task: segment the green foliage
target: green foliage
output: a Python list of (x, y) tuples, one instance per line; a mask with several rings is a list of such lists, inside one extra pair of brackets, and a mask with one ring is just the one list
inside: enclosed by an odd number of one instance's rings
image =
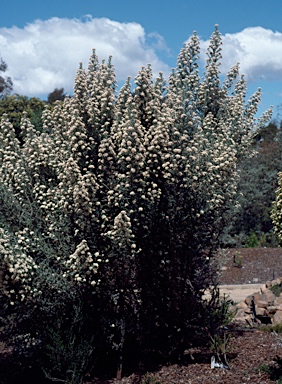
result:
[(210, 350), (215, 354), (217, 358), (217, 362), (222, 363), (225, 368), (229, 368), (228, 360), (227, 357), (227, 353), (231, 351), (231, 350), (228, 346), (231, 336), (231, 334), (227, 334), (226, 332), (223, 332), (223, 335), (215, 334), (217, 335), (211, 336), (210, 337)]
[(63, 315), (53, 319), (53, 322), (49, 322), (45, 334), (44, 345), (42, 345), (44, 360), (47, 356), (49, 364), (46, 368), (46, 361), (43, 360), (42, 363), (46, 377), (53, 379), (66, 380), (67, 383), (78, 383), (83, 382), (83, 379), (89, 367), (95, 346), (94, 338), (95, 332), (87, 331), (85, 325), (88, 319), (83, 312), (81, 301), (78, 306), (71, 308)]
[(269, 376), (271, 373), (271, 366), (264, 364), (262, 364), (258, 369), (259, 371), (267, 373)]
[(258, 247), (259, 243), (256, 233), (252, 230), (249, 234), (245, 241), (245, 246), (248, 248), (253, 248)]
[(236, 251), (234, 254), (233, 261), (233, 265), (240, 268), (242, 267), (243, 259), (243, 257), (240, 251)]
[(230, 307), (230, 300), (224, 295), (223, 299), (219, 295), (219, 291), (217, 288), (212, 294), (211, 302), (215, 301), (214, 304), (211, 308), (212, 312), (210, 316), (211, 321), (208, 328), (206, 328), (207, 333), (209, 340), (210, 349), (216, 356), (217, 362), (223, 364), (227, 369), (229, 366), (227, 355), (231, 350), (229, 346), (229, 342), (231, 338), (231, 334), (226, 331), (226, 326), (230, 324), (234, 318), (236, 314), (236, 310), (232, 310)]
[(269, 289), (278, 297), (279, 297), (282, 292), (282, 284), (275, 284)]
[(270, 379), (274, 381), (279, 384), (282, 384), (282, 360), (279, 356), (275, 356), (277, 357), (274, 360), (274, 365), (270, 365), (262, 364), (258, 369), (258, 370), (266, 373), (269, 375)]
[(11, 95), (13, 96), (8, 96), (0, 100), (0, 117), (3, 117), (5, 113), (12, 124), (18, 139), (22, 140), (24, 133), (21, 129), (21, 120), (24, 112), (26, 112), (26, 116), (30, 119), (31, 125), (32, 123), (36, 130), (42, 131), (42, 114), (44, 109), (46, 105), (43, 101), (35, 97), (29, 98), (27, 96), (15, 95)]
[(256, 246), (267, 246), (272, 247), (278, 246), (278, 242), (273, 231), (273, 225), (271, 217), (272, 204), (275, 199), (275, 192), (278, 186), (278, 174), (282, 167), (281, 136), (281, 129), (278, 122), (273, 121), (259, 130), (254, 135), (251, 148), (254, 152), (251, 158), (244, 159), (239, 163), (240, 175), (241, 175), (238, 186), (240, 208), (234, 212), (233, 222), (226, 228), (225, 244), (229, 246), (250, 246), (249, 243), (251, 233), (255, 232), (258, 238), (258, 242)]
[(282, 333), (282, 325), (280, 322), (279, 324), (271, 325), (273, 324), (262, 327), (262, 331), (263, 330), (267, 332), (274, 332), (280, 334)]
[[(0, 247), (3, 293), (8, 301), (7, 312), (14, 316), (16, 328), (33, 340), (35, 350), (40, 351), (42, 366), (49, 376), (70, 383), (81, 383), (90, 359), (96, 373), (103, 358), (107, 363), (107, 372), (116, 370), (119, 377), (124, 366), (138, 362), (170, 360), (180, 355), (188, 345), (206, 342), (206, 328), (214, 338), (216, 329), (228, 320), (226, 303), (222, 303), (217, 290), (217, 264), (214, 260), (223, 227), (230, 219), (237, 195), (238, 163), (248, 154), (254, 130), (270, 118), (269, 110), (256, 124), (254, 119), (260, 99), (260, 89), (246, 102), (246, 82), (239, 74), (238, 65), (231, 68), (224, 82), (220, 83), (221, 36), (217, 28), (210, 38), (204, 77), (200, 79), (198, 70), (199, 40), (196, 33), (180, 52), (176, 67), (166, 84), (162, 74), (154, 80), (151, 65), (140, 69), (132, 92), (130, 78), (118, 93), (112, 60), (99, 62), (94, 50), (87, 71), (80, 67), (75, 78), (74, 96), (54, 103), (51, 109), (46, 108), (42, 115), (42, 130), (37, 130), (25, 113), (20, 122), (20, 140), (7, 115), (3, 116), (0, 133), (0, 194), (1, 210)], [(203, 299), (204, 292), (211, 287), (211, 300)], [(22, 343), (29, 351), (31, 345)]]

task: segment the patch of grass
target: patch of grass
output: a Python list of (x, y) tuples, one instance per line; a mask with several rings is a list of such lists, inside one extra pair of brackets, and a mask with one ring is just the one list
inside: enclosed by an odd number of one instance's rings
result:
[(272, 366), (271, 368), (271, 366), (266, 364), (263, 364), (259, 366), (257, 370), (260, 372), (263, 372), (268, 374), (269, 376), (271, 373)]
[(261, 327), (262, 330), (268, 332), (275, 332), (279, 334), (282, 334), (282, 323), (273, 325), (272, 324)]
[(273, 285), (270, 289), (273, 293), (275, 296), (279, 297), (282, 292), (282, 284), (277, 284)]
[(271, 380), (275, 380), (277, 384), (282, 384), (282, 358), (278, 357), (280, 356), (275, 356), (277, 357), (274, 360), (275, 364), (273, 365), (269, 365), (263, 364), (257, 369), (261, 372), (264, 372), (268, 374)]
[(236, 251), (234, 255), (233, 256), (233, 264), (235, 267), (242, 268), (242, 265), (243, 257), (240, 251)]

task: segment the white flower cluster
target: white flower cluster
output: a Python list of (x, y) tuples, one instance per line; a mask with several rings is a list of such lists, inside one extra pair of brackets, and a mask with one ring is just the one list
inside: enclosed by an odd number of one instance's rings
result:
[(72, 275), (74, 279), (78, 284), (86, 283), (88, 280), (92, 286), (97, 284), (95, 277), (99, 266), (99, 264), (93, 260), (97, 260), (99, 256), (98, 250), (93, 257), (91, 253), (86, 240), (83, 240), (76, 248), (75, 252), (69, 256), (68, 260), (65, 262), (66, 270), (63, 275), (63, 276), (67, 278)]
[[(0, 228), (0, 253), (2, 261), (2, 268), (4, 268), (4, 272), (3, 287), (7, 296), (8, 296), (13, 304), (15, 300), (24, 300), (38, 294), (38, 289), (31, 283), (37, 273), (38, 266), (32, 257), (29, 253), (33, 249), (33, 244), (29, 244), (29, 238), (35, 234), (26, 228), (20, 232), (15, 233), (15, 235), (12, 239), (7, 232)], [(19, 283), (20, 289), (16, 290), (15, 285)]]
[(135, 237), (132, 231), (131, 226), (131, 222), (125, 211), (121, 211), (115, 218), (113, 227), (105, 233), (105, 237), (109, 238), (112, 242), (114, 248), (117, 253), (118, 251), (118, 256), (122, 255), (126, 258), (134, 256), (136, 252), (136, 248)]
[(279, 172), (278, 177), (278, 187), (276, 191), (276, 198), (272, 209), (271, 216), (274, 227), (275, 232), (277, 235), (280, 241), (282, 241), (282, 172)]

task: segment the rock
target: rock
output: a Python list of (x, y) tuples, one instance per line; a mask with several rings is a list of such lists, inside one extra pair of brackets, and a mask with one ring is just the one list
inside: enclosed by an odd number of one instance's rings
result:
[(253, 322), (253, 315), (252, 306), (255, 305), (255, 309), (257, 317), (257, 324), (263, 323), (264, 324), (272, 323), (274, 325), (282, 323), (282, 292), (277, 298), (269, 288), (273, 286), (273, 285), (282, 284), (282, 278), (279, 278), (272, 281), (269, 281), (265, 284), (260, 287), (260, 291), (246, 297), (245, 301), (238, 303), (235, 307), (237, 311), (235, 318), (241, 320), (243, 319), (247, 321)]
[(259, 316), (265, 316), (267, 315), (267, 311), (266, 308), (264, 308), (256, 307), (256, 315)]
[(261, 299), (268, 302), (270, 305), (270, 303), (274, 303), (274, 301), (276, 298), (276, 297), (269, 289), (267, 290), (261, 295)]
[(262, 300), (258, 300), (256, 304), (259, 308), (267, 308), (269, 304), (268, 303), (267, 301)]
[(278, 305), (282, 304), (282, 296), (278, 296), (280, 297), (276, 297), (274, 301), (274, 306), (280, 306)]
[(275, 325), (280, 324), (282, 321), (282, 310), (278, 310), (274, 315), (272, 320), (272, 324)]
[(281, 283), (281, 278), (278, 278), (272, 281), (272, 285), (280, 285)]
[(248, 305), (243, 301), (239, 302), (236, 306), (237, 308), (242, 309), (247, 309), (248, 307)]
[(262, 293), (269, 288), (266, 287), (266, 284), (263, 284), (260, 288), (261, 293)]
[(249, 306), (251, 303), (253, 299), (255, 303), (260, 300), (262, 299), (262, 294), (261, 294), (258, 292), (257, 292), (252, 295), (247, 296), (245, 300), (245, 303)]
[(267, 309), (268, 314), (271, 315), (275, 314), (275, 313), (277, 309), (275, 306), (268, 306)]
[(245, 313), (244, 309), (238, 309), (238, 311), (236, 313), (235, 318), (237, 319), (241, 319), (246, 317), (246, 313)]

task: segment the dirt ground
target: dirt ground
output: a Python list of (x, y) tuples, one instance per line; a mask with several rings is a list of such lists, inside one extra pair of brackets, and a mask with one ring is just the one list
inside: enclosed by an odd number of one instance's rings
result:
[[(226, 285), (239, 284), (261, 284), (282, 276), (282, 248), (244, 248), (240, 249), (230, 249), (221, 251), (220, 254), (222, 267), (220, 279), (220, 284)], [(235, 258), (235, 264), (234, 261), (234, 256)]]

